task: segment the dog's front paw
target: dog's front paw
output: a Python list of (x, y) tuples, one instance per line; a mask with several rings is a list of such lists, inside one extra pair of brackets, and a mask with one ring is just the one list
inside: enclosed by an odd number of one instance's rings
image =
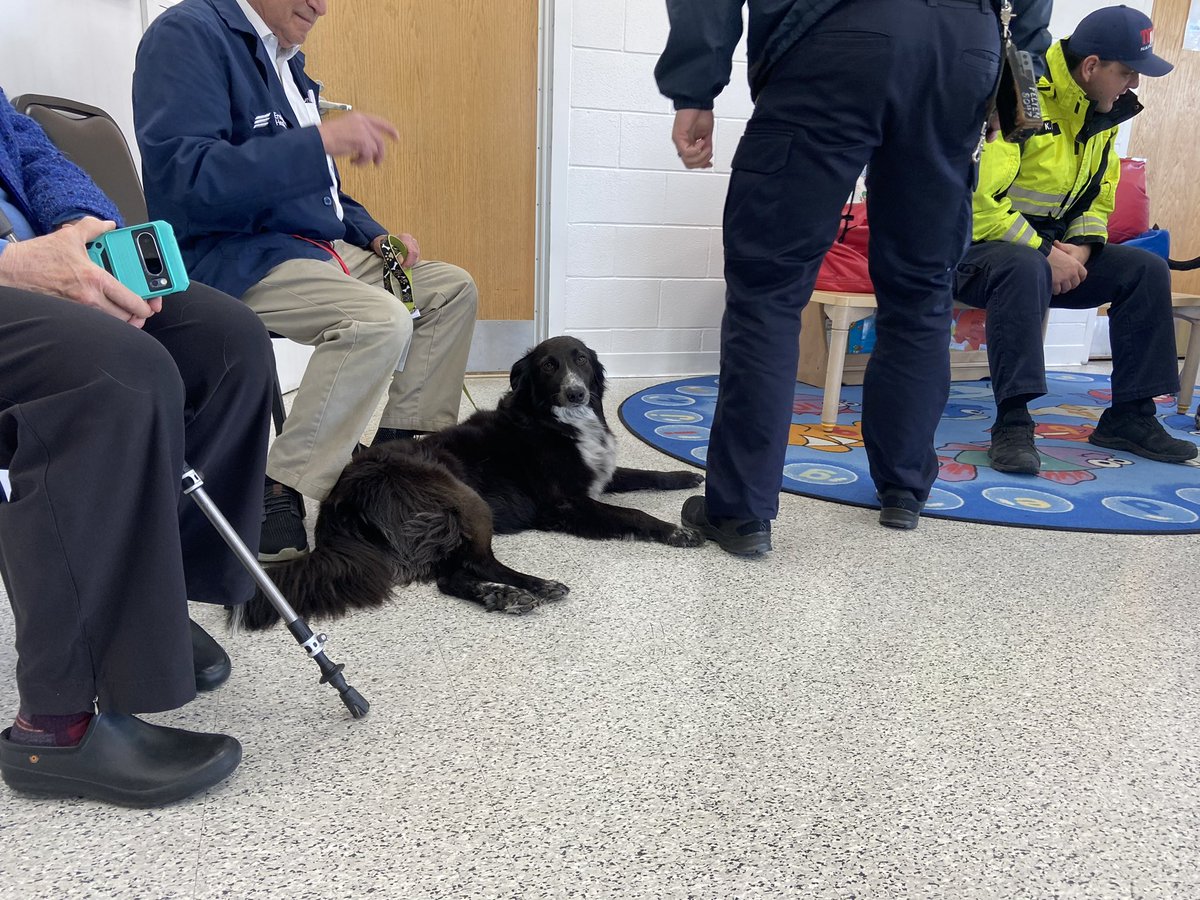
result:
[(695, 488), (701, 485), (704, 480), (704, 475), (698, 472), (687, 470), (670, 472), (665, 474), (669, 479), (669, 483), (666, 489), (677, 490)]
[(545, 600), (527, 591), (513, 586), (495, 583), (486, 585), (480, 599), (483, 604), (488, 611), (497, 611), (515, 614), (521, 614), (539, 607)]
[(704, 544), (706, 539), (700, 531), (684, 526), (678, 526), (667, 537), (665, 543), (670, 546), (679, 547), (698, 547)]
[(561, 600), (569, 593), (570, 589), (568, 586), (559, 582), (550, 580), (542, 580), (541, 586), (535, 592), (536, 596), (545, 601), (550, 602)]

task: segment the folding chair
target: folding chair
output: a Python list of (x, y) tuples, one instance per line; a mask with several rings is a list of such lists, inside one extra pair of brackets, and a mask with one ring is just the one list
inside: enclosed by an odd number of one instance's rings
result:
[[(127, 223), (141, 223), (147, 221), (148, 213), (137, 171), (124, 136), (110, 115), (98, 108), (62, 98), (27, 94), (12, 99), (13, 107), (38, 122), (61, 152), (82, 168), (116, 205)], [(326, 634), (315, 634), (282, 595), (259, 563), (205, 492), (201, 476), (189, 466), (183, 475), (183, 491), (196, 502), (274, 607), (297, 642), (317, 664), (323, 674), (319, 682), (332, 684), (355, 719), (367, 715), (369, 704), (346, 681), (341, 672), (344, 667), (329, 660), (324, 651)], [(276, 374), (273, 414), (277, 431), (282, 427), (283, 409), (278, 378)], [(0, 500), (6, 499), (0, 488)]]

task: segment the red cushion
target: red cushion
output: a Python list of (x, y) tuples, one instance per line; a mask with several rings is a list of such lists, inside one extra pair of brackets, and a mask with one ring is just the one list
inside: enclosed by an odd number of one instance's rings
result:
[(825, 256), (818, 274), (816, 289), (844, 293), (875, 293), (869, 276), (867, 255), (868, 233), (865, 203), (854, 203), (851, 207), (852, 220), (843, 240), (842, 230), (845, 223), (839, 222), (838, 238)]
[(1109, 219), (1108, 228), (1109, 241), (1113, 243), (1121, 243), (1145, 233), (1150, 227), (1150, 213), (1146, 179), (1146, 161), (1139, 159), (1121, 159), (1121, 173), (1116, 193), (1115, 208)]

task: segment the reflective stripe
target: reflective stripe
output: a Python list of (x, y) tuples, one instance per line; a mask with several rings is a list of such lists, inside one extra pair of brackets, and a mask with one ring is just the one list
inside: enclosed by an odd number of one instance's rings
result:
[(1049, 208), (1031, 204), (1021, 201), (1013, 201), (1011, 204), (1012, 208), (1021, 214), (1029, 216), (1058, 218), (1062, 211), (1057, 208)]
[(1036, 234), (1030, 224), (1022, 218), (1017, 218), (1001, 237), (1000, 240), (1028, 246), (1034, 245)]
[(1085, 215), (1072, 222), (1064, 236), (1068, 238), (1090, 236), (1107, 237), (1107, 228), (1105, 220), (1093, 215)]
[(1008, 192), (1009, 200), (1020, 200), (1036, 207), (1052, 207), (1059, 206), (1064, 199), (1063, 194), (1051, 194), (1013, 185)]

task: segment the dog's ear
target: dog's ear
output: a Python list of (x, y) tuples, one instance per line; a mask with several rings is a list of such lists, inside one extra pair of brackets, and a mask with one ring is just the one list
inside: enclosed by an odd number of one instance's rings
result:
[(585, 345), (586, 350), (593, 375), (590, 388), (594, 396), (602, 399), (605, 389), (606, 375), (604, 367), (595, 351)]
[(514, 404), (521, 404), (527, 407), (532, 404), (534, 362), (532, 349), (520, 359), (515, 362), (510, 371), (510, 393), (501, 399), (500, 406), (504, 408), (512, 408)]
[(525, 355), (514, 363), (510, 371), (510, 388), (515, 391), (519, 391), (528, 380), (533, 366), (532, 350), (528, 350)]

